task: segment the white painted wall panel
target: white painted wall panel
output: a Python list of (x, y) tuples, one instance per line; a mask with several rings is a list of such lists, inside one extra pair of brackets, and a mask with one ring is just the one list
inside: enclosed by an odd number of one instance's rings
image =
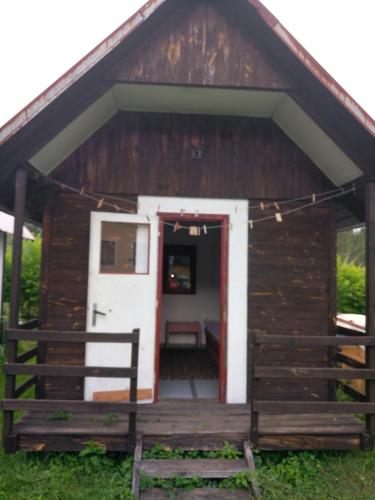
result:
[(228, 329), (227, 352), (227, 403), (246, 403), (247, 391), (247, 306), (248, 298), (247, 294), (248, 266), (248, 202), (241, 200), (205, 199), (193, 198), (186, 198), (148, 197), (140, 196), (139, 201), (139, 214), (155, 217), (158, 211), (168, 213), (179, 213), (182, 208), (188, 213), (193, 213), (197, 210), (202, 214), (222, 214), (229, 215), (232, 228), (229, 235), (228, 290)]

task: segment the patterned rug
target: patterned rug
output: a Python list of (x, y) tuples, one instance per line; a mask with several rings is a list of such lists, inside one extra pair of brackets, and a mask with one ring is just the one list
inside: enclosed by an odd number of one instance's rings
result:
[(218, 378), (218, 367), (206, 349), (186, 348), (170, 348), (166, 349), (162, 348), (160, 355), (160, 380), (167, 380), (216, 379)]

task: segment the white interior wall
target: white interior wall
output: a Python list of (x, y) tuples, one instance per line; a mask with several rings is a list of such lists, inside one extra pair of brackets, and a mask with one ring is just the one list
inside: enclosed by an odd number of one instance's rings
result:
[[(207, 235), (202, 235), (199, 237), (190, 237), (186, 231), (173, 232), (173, 228), (166, 226), (164, 230), (165, 245), (189, 245), (196, 246), (197, 250), (196, 265), (196, 293), (180, 295), (176, 294), (163, 294), (162, 315), (161, 344), (165, 343), (165, 321), (200, 321), (202, 326), (202, 332), (204, 332), (204, 320), (219, 321), (220, 289), (220, 237), (221, 231), (217, 229), (209, 231)], [(180, 335), (171, 335), (170, 344), (195, 344), (195, 336), (179, 334)]]
[[(139, 196), (138, 213), (150, 217), (156, 216), (157, 212), (172, 213), (179, 213), (182, 209), (189, 213), (195, 213), (196, 209), (201, 214), (224, 214), (229, 215), (232, 226), (229, 233), (228, 289), (227, 340), (227, 403), (246, 403), (247, 395), (247, 307), (248, 297), (247, 292), (248, 270), (248, 202), (243, 200), (204, 199), (198, 198), (176, 198)], [(147, 344), (151, 350), (156, 348), (151, 335)], [(144, 369), (153, 370), (153, 366)]]

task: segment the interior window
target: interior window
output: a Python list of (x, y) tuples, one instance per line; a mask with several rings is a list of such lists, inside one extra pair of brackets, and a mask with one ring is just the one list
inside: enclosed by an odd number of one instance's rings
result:
[(149, 265), (149, 225), (117, 222), (102, 222), (101, 229), (101, 244), (100, 267), (100, 273), (115, 274), (147, 274)]

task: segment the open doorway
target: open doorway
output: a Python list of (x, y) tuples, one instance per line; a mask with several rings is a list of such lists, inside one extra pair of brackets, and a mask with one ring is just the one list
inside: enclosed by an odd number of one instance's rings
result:
[[(225, 402), (226, 364), (226, 330), (228, 227), (227, 216), (179, 216), (171, 214), (159, 214), (160, 222), (158, 300), (155, 376), (155, 399), (211, 399)], [(193, 228), (187, 231), (186, 227)]]

